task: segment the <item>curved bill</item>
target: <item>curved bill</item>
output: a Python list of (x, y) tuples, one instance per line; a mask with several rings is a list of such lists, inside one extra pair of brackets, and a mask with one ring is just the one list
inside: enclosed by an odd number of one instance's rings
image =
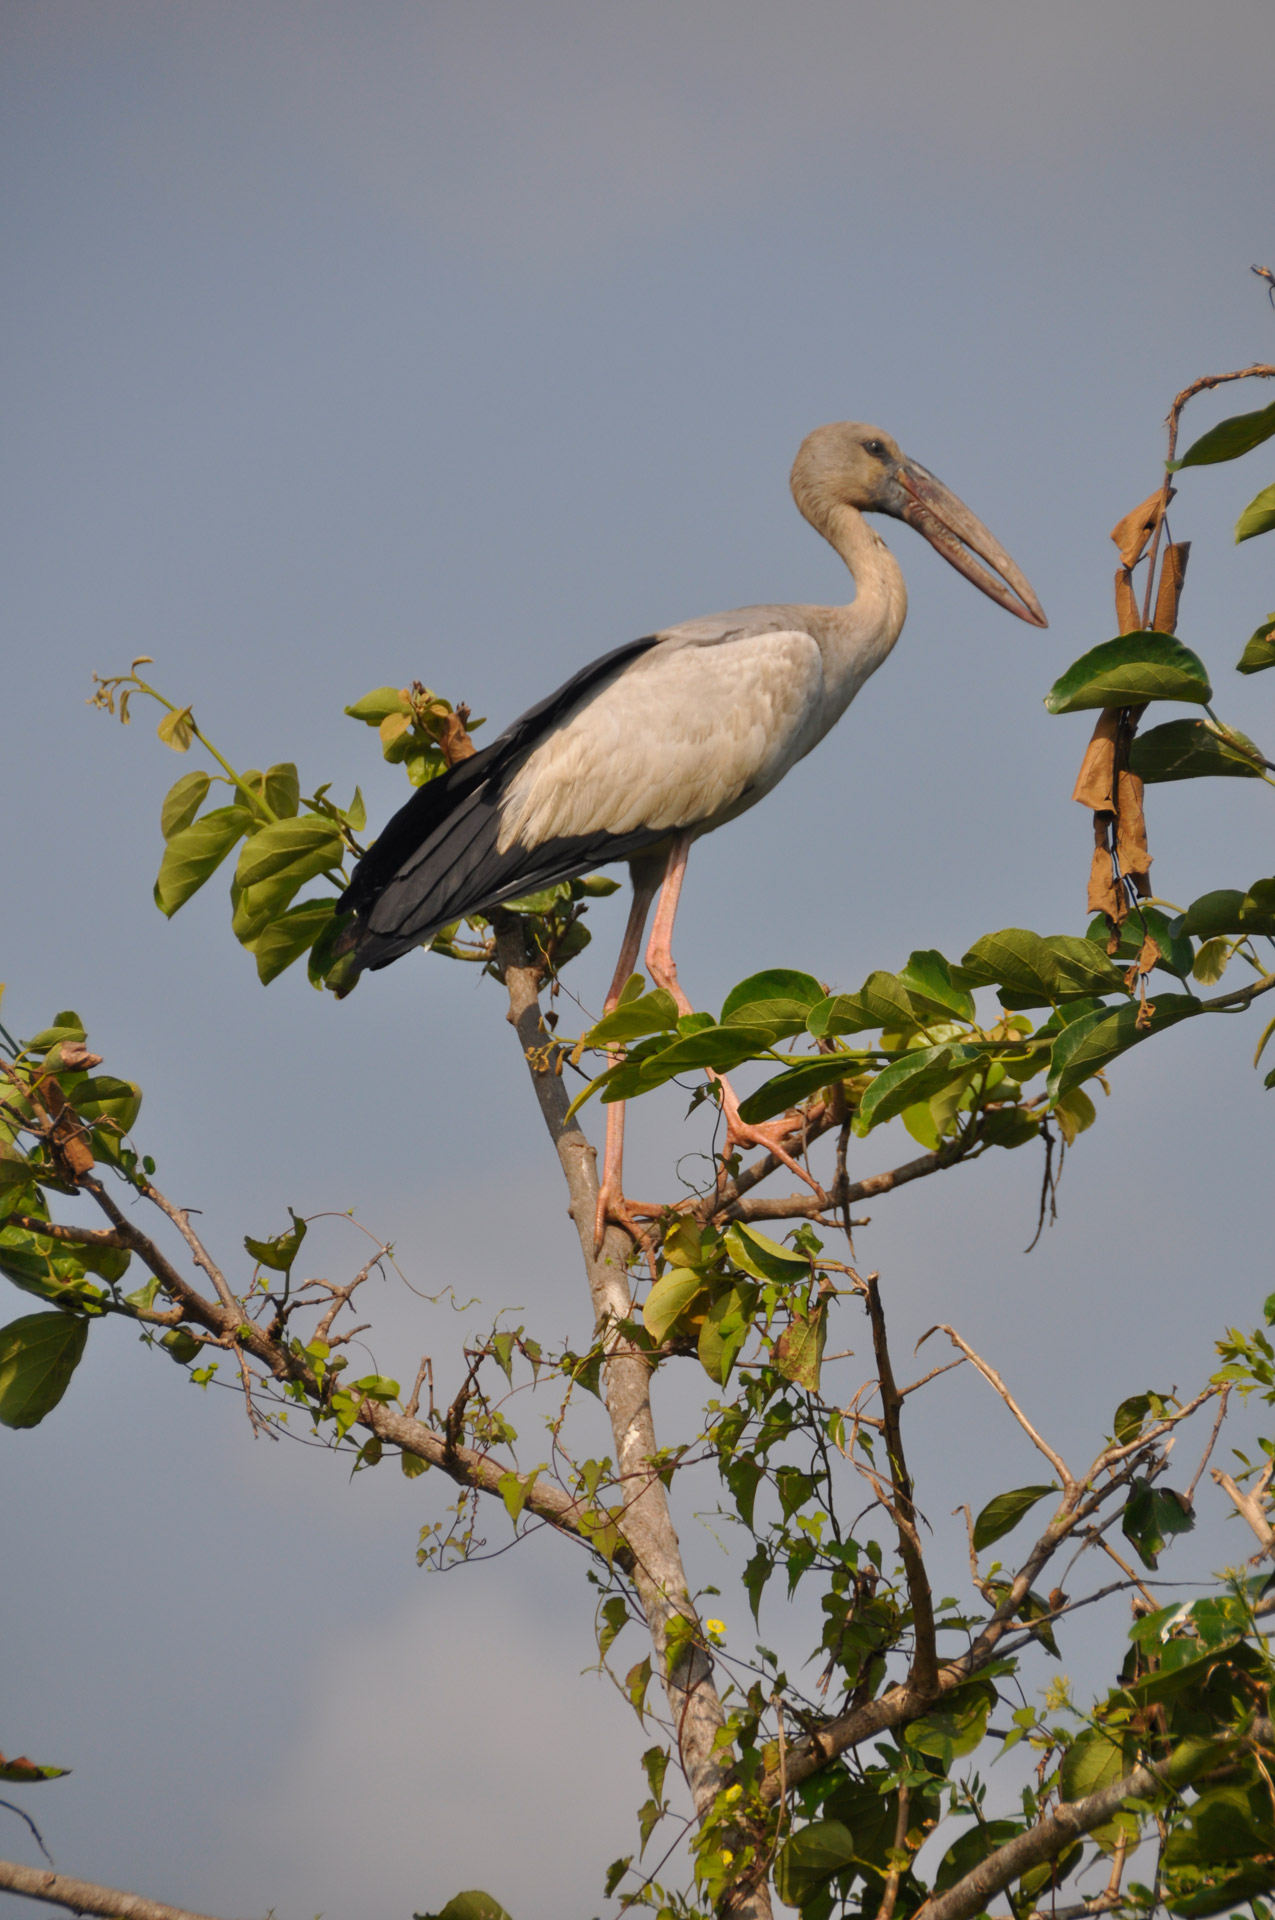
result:
[(906, 460), (898, 467), (897, 478), (908, 496), (899, 516), (916, 529), (953, 566), (995, 602), (1028, 623), (1044, 629), (1048, 622), (1030, 583), (987, 529), (943, 483), (914, 461)]

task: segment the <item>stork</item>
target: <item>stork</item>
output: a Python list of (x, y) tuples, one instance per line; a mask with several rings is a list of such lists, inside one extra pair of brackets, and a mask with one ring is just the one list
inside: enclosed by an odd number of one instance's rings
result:
[[(842, 557), (855, 583), (855, 597), (848, 606), (754, 605), (668, 627), (600, 657), (519, 718), (500, 738), (423, 787), (392, 819), (357, 867), (338, 907), (355, 915), (341, 942), (357, 970), (382, 968), (460, 918), (622, 859), (631, 864), (633, 902), (605, 1010), (612, 1011), (635, 968), (652, 900), (661, 895), (645, 957), (648, 974), (689, 1014), (671, 950), (674, 922), (691, 843), (755, 805), (826, 735), (893, 648), (903, 627), (908, 599), (899, 563), (862, 515), (883, 513), (911, 525), (986, 595), (1032, 626), (1048, 624), (1031, 585), (989, 532), (950, 490), (875, 426), (846, 422), (820, 426), (803, 441), (792, 469), (791, 489), (799, 511)], [(793, 1123), (746, 1124), (729, 1081), (718, 1075), (728, 1151), (758, 1145), (813, 1184), (784, 1145)], [(637, 1232), (621, 1191), (624, 1104), (609, 1105), (595, 1241), (612, 1217)]]

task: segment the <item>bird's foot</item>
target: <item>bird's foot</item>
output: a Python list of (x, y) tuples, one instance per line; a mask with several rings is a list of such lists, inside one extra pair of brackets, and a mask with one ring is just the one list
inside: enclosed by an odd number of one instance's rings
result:
[(724, 1077), (721, 1081), (722, 1109), (726, 1124), (726, 1151), (754, 1148), (763, 1150), (785, 1165), (810, 1187), (823, 1203), (827, 1203), (827, 1195), (819, 1184), (784, 1145), (785, 1141), (803, 1132), (804, 1118), (795, 1108), (774, 1120), (758, 1124), (746, 1123), (740, 1116), (738, 1099), (728, 1081)]
[(624, 1228), (648, 1257), (653, 1253), (653, 1247), (649, 1237), (638, 1225), (634, 1215), (641, 1214), (654, 1218), (666, 1211), (663, 1206), (627, 1200), (617, 1183), (613, 1186), (604, 1180), (599, 1190), (594, 1222), (594, 1258), (600, 1257), (607, 1226), (614, 1223)]

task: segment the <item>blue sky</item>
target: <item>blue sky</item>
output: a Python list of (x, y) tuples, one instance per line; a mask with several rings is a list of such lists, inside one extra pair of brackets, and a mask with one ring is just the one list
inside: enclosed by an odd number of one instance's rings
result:
[[(1052, 619), (1045, 635), (1005, 618), (901, 527), (889, 530), (911, 591), (905, 638), (838, 730), (760, 811), (696, 849), (679, 926), (681, 977), (700, 1006), (758, 967), (793, 963), (844, 986), (926, 944), (957, 954), (992, 927), (1082, 928), (1089, 825), (1068, 797), (1087, 729), (1039, 704), (1061, 666), (1112, 631), (1110, 526), (1155, 483), (1168, 401), (1197, 374), (1275, 356), (1275, 319), (1248, 265), (1273, 260), (1268, 88), (1275, 24), (1265, 3), (967, 4), (410, 5), (12, 0), (0, 24), (4, 420), (6, 1021), (28, 1033), (74, 1005), (110, 1068), (145, 1084), (142, 1132), (166, 1182), (226, 1250), (302, 1211), (348, 1207), (390, 1239), (416, 1285), (523, 1307), (545, 1337), (583, 1337), (585, 1308), (561, 1191), (494, 995), (463, 968), (409, 957), (338, 1007), (289, 973), (265, 994), (230, 936), (220, 881), (166, 925), (151, 905), (161, 794), (182, 769), (141, 714), (128, 734), (84, 706), (91, 680), (139, 654), (240, 765), (297, 758), (304, 783), (362, 784), (374, 823), (400, 802), (400, 779), (340, 709), (372, 685), (418, 677), (502, 723), (589, 658), (660, 623), (755, 600), (845, 598), (844, 571), (792, 510), (785, 475), (803, 433), (827, 418), (873, 419), (964, 496), (1028, 572)], [(74, 1766), (73, 1779), (32, 1797), (63, 1868), (214, 1911), (396, 1920), (466, 1884), (490, 1884), (520, 1920), (599, 1911), (601, 1869), (629, 1844), (641, 1736), (585, 1666), (589, 1602), (580, 1567), (545, 1549), (432, 1581), (412, 1561), (439, 1490), (251, 1440), (237, 1409), (107, 1328), (46, 1427), (5, 1437), (0, 1745)], [(879, 1204), (859, 1251), (882, 1272), (902, 1340), (943, 1316), (984, 1346), (1077, 1454), (1125, 1391), (1201, 1378), (1223, 1323), (1251, 1318), (1267, 1288), (1267, 1100), (1248, 1068), (1253, 1021), (1134, 1056), (1068, 1166), (1059, 1224), (1027, 1260), (1038, 1168), (1013, 1155)], [(1234, 514), (1270, 476), (1261, 457), (1183, 478), (1174, 532), (1195, 542), (1181, 631), (1213, 667), (1221, 713), (1269, 741), (1271, 691), (1228, 670), (1271, 601), (1269, 542), (1232, 548)], [(1263, 795), (1224, 783), (1157, 789), (1149, 810), (1158, 891), (1178, 901), (1270, 866)], [(1005, 1437), (970, 1385), (944, 1384), (918, 1425), (934, 1450), (931, 1517), (993, 1492), (977, 1449)], [(420, 1350), (452, 1355), (466, 1325), (388, 1288), (377, 1306), (377, 1360), (409, 1377)], [(672, 1099), (633, 1119), (633, 1189), (666, 1185), (674, 1155), (704, 1145)], [(623, 922), (622, 900), (600, 904), (573, 989), (596, 1009)], [(732, 1577), (688, 1505), (679, 1518), (697, 1579)], [(862, 1147), (865, 1169), (908, 1152), (897, 1127)], [(691, 1382), (661, 1386), (670, 1424), (693, 1415)], [(1204, 1566), (1240, 1552), (1233, 1527), (1200, 1548)], [(1119, 1619), (1075, 1654), (1098, 1670)], [(734, 1638), (752, 1646), (745, 1609), (722, 1603)], [(334, 1227), (324, 1257), (353, 1262)]]

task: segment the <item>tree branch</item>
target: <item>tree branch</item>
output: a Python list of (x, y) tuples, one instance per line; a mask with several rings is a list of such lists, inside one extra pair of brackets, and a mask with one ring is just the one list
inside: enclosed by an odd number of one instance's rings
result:
[[(994, 1388), (1038, 1450), (1047, 1458), (1060, 1477), (1065, 1495), (1069, 1497), (1075, 1493), (1078, 1485), (1063, 1460), (1040, 1435), (1016, 1403), (1000, 1376), (947, 1324), (939, 1323), (932, 1331), (942, 1331)], [(928, 1337), (928, 1333), (922, 1336), (922, 1341)]]
[(937, 1657), (932, 1595), (922, 1555), (911, 1482), (904, 1455), (900, 1418), (902, 1399), (894, 1378), (877, 1275), (872, 1273), (863, 1280), (864, 1295), (871, 1326), (893, 1496), (890, 1505), (904, 1567), (913, 1616), (914, 1650), (909, 1679), (910, 1688), (923, 1697), (935, 1693), (937, 1678)]
[[(603, 1377), (619, 1472), (632, 1493), (626, 1503), (621, 1530), (634, 1555), (634, 1578), (677, 1729), (679, 1755), (700, 1817), (710, 1813), (726, 1775), (714, 1741), (725, 1722), (702, 1632), (684, 1643), (670, 1669), (668, 1633), (676, 1615), (699, 1626), (657, 1462), (657, 1445), (650, 1404), (650, 1358), (622, 1328), (633, 1319), (633, 1302), (626, 1269), (633, 1247), (623, 1228), (608, 1227), (600, 1254), (594, 1254), (594, 1226), (598, 1185), (595, 1151), (574, 1120), (567, 1121), (569, 1099), (555, 1065), (552, 1036), (544, 1025), (539, 1002), (541, 974), (528, 949), (522, 921), (511, 913), (493, 914), (498, 959), (509, 997), (509, 1019), (517, 1033), (544, 1121), (557, 1152), (570, 1197), (569, 1210), (578, 1234), (598, 1334), (605, 1346)], [(743, 1920), (764, 1920), (771, 1912), (765, 1885), (744, 1893), (731, 1910)]]
[(0, 1891), (12, 1892), (40, 1902), (65, 1908), (74, 1913), (105, 1916), (107, 1920), (212, 1920), (209, 1916), (148, 1899), (136, 1894), (69, 1877), (51, 1870), (32, 1868), (0, 1860)]
[(1275, 1549), (1275, 1532), (1266, 1516), (1265, 1496), (1275, 1469), (1275, 1461), (1267, 1461), (1251, 1493), (1245, 1493), (1229, 1475), (1217, 1468), (1212, 1469), (1212, 1477), (1232, 1501), (1237, 1510), (1249, 1525), (1265, 1553)]
[[(1130, 1800), (1141, 1799), (1181, 1786), (1199, 1755), (1189, 1742), (1186, 1757), (1139, 1765), (1120, 1779), (1076, 1801), (1061, 1803), (1039, 1823), (998, 1849), (944, 1893), (922, 1903), (914, 1920), (967, 1920), (983, 1911), (990, 1900), (1031, 1868), (1054, 1859), (1078, 1838), (1106, 1822)], [(1252, 1736), (1267, 1742), (1273, 1731), (1270, 1721), (1257, 1721), (1250, 1730)]]

